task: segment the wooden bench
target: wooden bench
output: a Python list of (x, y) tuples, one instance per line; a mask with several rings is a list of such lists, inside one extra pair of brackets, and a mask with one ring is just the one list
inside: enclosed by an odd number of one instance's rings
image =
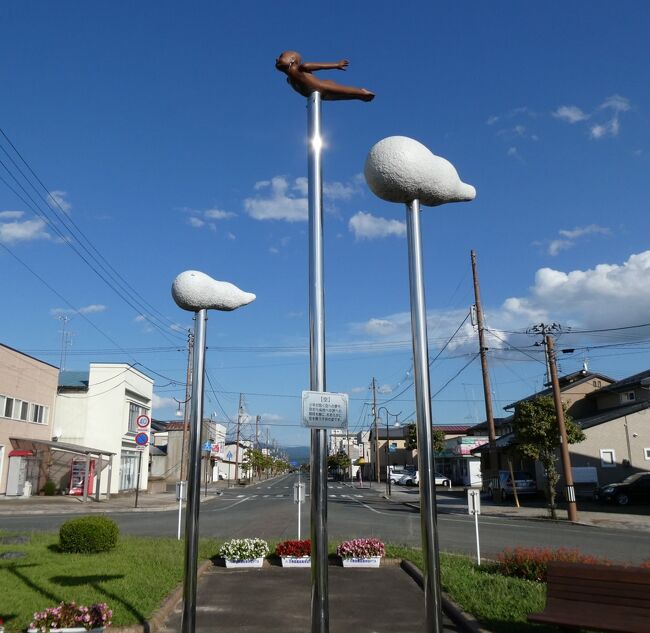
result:
[(549, 564), (547, 582), (547, 602), (543, 613), (529, 614), (528, 621), (557, 625), (563, 628), (581, 628), (614, 633), (650, 633), (650, 569), (631, 567), (556, 562)]

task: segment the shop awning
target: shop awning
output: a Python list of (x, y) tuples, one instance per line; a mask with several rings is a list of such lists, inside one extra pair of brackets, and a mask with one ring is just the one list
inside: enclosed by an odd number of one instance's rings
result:
[(30, 438), (9, 438), (14, 449), (26, 451), (33, 451), (40, 447), (44, 448), (48, 448), (53, 451), (61, 452), (78, 455), (99, 457), (106, 456), (114, 456), (116, 453), (100, 449), (79, 445), (50, 440), (42, 440)]

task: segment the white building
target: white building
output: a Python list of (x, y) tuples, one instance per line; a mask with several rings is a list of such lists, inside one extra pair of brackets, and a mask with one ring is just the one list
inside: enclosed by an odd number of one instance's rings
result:
[[(154, 380), (127, 364), (90, 363), (89, 372), (67, 371), (60, 372), (53, 428), (53, 435), (64, 443), (96, 448), (116, 454), (113, 470), (110, 477), (102, 476), (100, 492), (104, 494), (110, 478), (110, 494), (136, 489), (147, 490), (149, 449), (139, 451), (136, 444), (136, 435), (140, 430), (135, 422), (141, 414), (151, 417), (151, 410)], [(138, 483), (137, 476), (140, 466), (140, 478)]]

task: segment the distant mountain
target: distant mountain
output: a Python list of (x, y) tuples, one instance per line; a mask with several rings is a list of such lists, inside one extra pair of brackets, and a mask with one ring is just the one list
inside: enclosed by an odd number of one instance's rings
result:
[(294, 461), (300, 463), (308, 463), (310, 456), (310, 448), (307, 446), (300, 446), (298, 447), (282, 447), (281, 450), (287, 453), (289, 462)]

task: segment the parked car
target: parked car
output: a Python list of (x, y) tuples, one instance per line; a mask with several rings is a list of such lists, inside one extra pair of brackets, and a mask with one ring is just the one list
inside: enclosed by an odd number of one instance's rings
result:
[[(419, 474), (417, 470), (415, 473), (407, 473), (396, 483), (399, 485), (404, 485), (408, 486), (419, 485)], [(439, 473), (434, 473), (434, 479), (435, 485), (442, 485), (446, 487), (451, 487), (451, 481), (445, 476)]]
[(613, 502), (623, 506), (632, 503), (650, 503), (650, 472), (640, 472), (629, 476), (620, 482), (604, 485), (597, 489), (594, 496), (597, 501), (608, 502)]
[[(492, 499), (505, 499), (509, 496), (513, 496), (513, 481), (509, 471), (500, 470), (496, 486), (491, 482), (488, 487), (488, 492)], [(514, 479), (516, 491), (518, 495), (534, 495), (538, 492), (535, 478), (529, 472), (523, 471), (514, 471)]]

